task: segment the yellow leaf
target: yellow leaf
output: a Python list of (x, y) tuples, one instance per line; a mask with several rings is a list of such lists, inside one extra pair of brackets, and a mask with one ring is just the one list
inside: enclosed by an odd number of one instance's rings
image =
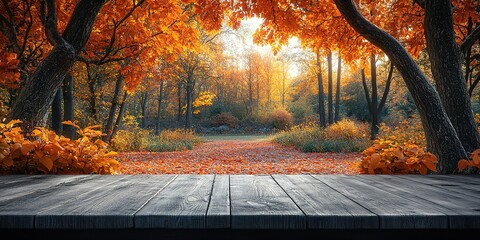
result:
[(23, 155), (26, 155), (32, 151), (35, 147), (35, 145), (29, 141), (25, 141), (27, 142), (24, 142), (21, 148), (21, 151)]
[(108, 153), (104, 155), (104, 157), (108, 157), (117, 155), (119, 153), (112, 151), (108, 152)]

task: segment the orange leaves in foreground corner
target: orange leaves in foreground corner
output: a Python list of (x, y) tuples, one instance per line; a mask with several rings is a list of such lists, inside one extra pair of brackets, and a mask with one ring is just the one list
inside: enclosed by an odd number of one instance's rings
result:
[(437, 160), (436, 156), (429, 152), (425, 152), (418, 146), (410, 142), (400, 144), (391, 140), (375, 140), (374, 144), (370, 147), (363, 151), (363, 158), (360, 166), (363, 173), (374, 174), (426, 174), (428, 170), (436, 172), (436, 166)]
[(15, 120), (5, 124), (0, 124), (0, 173), (32, 174), (39, 173), (74, 174), (87, 174), (91, 173), (106, 174), (113, 174), (119, 171), (119, 162), (112, 158), (116, 153), (107, 151), (108, 144), (99, 139), (102, 133), (96, 129), (101, 126), (93, 126), (82, 129), (70, 121), (62, 122), (64, 124), (73, 126), (77, 128), (80, 138), (74, 140), (57, 135), (56, 133), (45, 128), (36, 128), (31, 134), (32, 140), (26, 139), (21, 132), (21, 128), (13, 126), (21, 121)]
[(461, 173), (465, 168), (469, 167), (473, 167), (480, 168), (480, 149), (476, 149), (476, 150), (472, 152), (470, 158), (472, 160), (467, 160), (463, 159), (458, 162), (458, 168)]

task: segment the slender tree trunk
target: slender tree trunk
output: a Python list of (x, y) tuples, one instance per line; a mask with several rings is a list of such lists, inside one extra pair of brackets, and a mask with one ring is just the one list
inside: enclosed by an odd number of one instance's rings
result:
[(318, 109), (320, 125), (325, 128), (326, 124), (325, 105), (325, 98), (323, 82), (321, 65), (320, 54), (318, 50), (317, 50), (316, 54), (317, 62), (317, 73), (318, 93)]
[[(65, 77), (63, 83), (63, 88), (64, 110), (64, 121), (74, 121), (74, 94), (73, 96), (74, 83), (72, 75), (69, 72)], [(63, 125), (63, 135), (71, 139), (75, 139), (76, 137), (77, 129), (74, 127), (69, 125), (65, 125), (64, 127)]]
[(121, 127), (122, 121), (126, 106), (126, 103), (125, 105), (128, 95), (128, 94), (125, 90), (120, 107), (119, 112), (116, 119), (115, 124), (111, 133), (108, 139), (108, 142), (112, 142), (111, 141)]
[(189, 76), (188, 82), (186, 86), (186, 99), (187, 103), (186, 114), (185, 129), (190, 129), (193, 127), (192, 122), (192, 113), (193, 93), (193, 81), (192, 76)]
[(163, 79), (160, 83), (159, 89), (158, 104), (157, 116), (156, 123), (155, 134), (158, 135), (159, 135), (161, 127), (161, 116), (162, 106), (163, 96), (164, 86), (164, 82)]
[(142, 117), (141, 126), (142, 128), (146, 128), (147, 126), (147, 106), (149, 94), (148, 90), (143, 93), (143, 98), (141, 108)]
[(95, 81), (91, 75), (89, 64), (87, 64), (87, 69), (86, 67), (87, 75), (87, 81), (90, 95), (89, 98), (89, 114), (91, 119), (93, 120), (97, 120), (96, 101), (96, 96), (95, 91), (96, 93), (95, 85)]
[(181, 121), (182, 111), (182, 95), (181, 97), (182, 84), (180, 80), (177, 87), (178, 90), (177, 93), (178, 106), (177, 111), (177, 122), (179, 122)]
[(441, 98), (447, 114), (463, 146), (467, 152), (471, 152), (480, 146), (480, 138), (478, 133), (471, 106), (470, 98), (468, 92), (464, 75), (462, 71), (460, 49), (455, 40), (455, 34), (453, 26), (452, 8), (452, 4), (450, 0), (427, 0), (425, 3), (425, 20), (424, 25), (427, 44), (427, 48), (430, 58), (432, 73), (436, 84), (436, 88)]
[(333, 119), (334, 121), (333, 115), (334, 117), (333, 108), (333, 89), (332, 62), (332, 52), (329, 52), (327, 56), (328, 70), (328, 124), (333, 124)]
[(413, 59), (399, 42), (386, 32), (374, 25), (362, 16), (356, 8), (353, 0), (334, 0), (337, 7), (345, 19), (353, 28), (357, 32), (373, 44), (383, 50), (401, 74), (414, 100), (420, 115), (427, 140), (428, 150), (437, 155), (439, 162), (437, 167), (438, 173), (452, 173), (456, 172), (458, 160), (468, 158), (467, 154), (460, 141), (457, 134), (446, 113), (438, 94)]
[(62, 88), (59, 88), (56, 93), (55, 97), (52, 103), (52, 118), (51, 120), (52, 130), (56, 132), (58, 134), (56, 135), (61, 135), (63, 130), (62, 119), (63, 118), (62, 113), (62, 105), (63, 95)]
[(336, 89), (335, 108), (335, 116), (334, 121), (337, 122), (340, 120), (340, 97), (341, 79), (341, 58), (340, 51), (338, 57), (337, 76)]
[(63, 38), (47, 55), (41, 62), (31, 77), (25, 83), (21, 90), (12, 110), (8, 113), (7, 120), (18, 119), (22, 120), (22, 127), (25, 132), (30, 132), (34, 127), (41, 126), (45, 126), (47, 115), (56, 92), (61, 85), (64, 78), (75, 62), (77, 53), (81, 51), (85, 45), (91, 33), (95, 19), (100, 9), (104, 4), (106, 0), (82, 0), (77, 3), (70, 19), (63, 33)]
[(379, 130), (379, 113), (377, 112), (378, 104), (378, 98), (377, 79), (376, 62), (376, 58), (374, 54), (371, 54), (371, 60), (370, 58), (371, 68), (371, 90), (372, 88), (371, 97), (371, 102), (370, 106), (371, 106), (370, 112), (371, 116), (371, 139), (375, 139), (377, 134)]
[(112, 137), (113, 127), (115, 116), (119, 103), (119, 99), (121, 90), (122, 90), (123, 78), (124, 78), (122, 74), (118, 74), (116, 82), (114, 92), (111, 103), (109, 114), (106, 125), (105, 124), (104, 130), (105, 136), (103, 137), (104, 141), (109, 141)]

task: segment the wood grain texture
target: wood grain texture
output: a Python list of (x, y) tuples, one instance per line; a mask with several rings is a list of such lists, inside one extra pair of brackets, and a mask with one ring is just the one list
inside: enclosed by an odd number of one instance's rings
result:
[(428, 205), (423, 205), (403, 198), (377, 187), (365, 183), (360, 181), (353, 176), (328, 175), (313, 176), (325, 183), (337, 191), (378, 215), (380, 220), (380, 228), (387, 229), (417, 229), (448, 228), (448, 218), (444, 213), (440, 212), (433, 207)]
[(216, 175), (214, 181), (213, 187), (206, 217), (206, 228), (230, 228), (230, 180), (228, 175)]
[(477, 198), (480, 198), (480, 184), (472, 184), (471, 182), (467, 183), (460, 181), (461, 182), (456, 181), (456, 178), (452, 179), (446, 176), (438, 175), (430, 175), (426, 176), (416, 175), (411, 175), (405, 176), (399, 175), (400, 178), (417, 182), (429, 185), (443, 189), (449, 192), (462, 194)]
[(175, 175), (131, 175), (129, 176), (118, 176), (119, 180), (113, 184), (106, 185), (84, 194), (73, 198), (59, 206), (38, 213), (35, 218), (35, 228), (42, 228), (79, 229), (97, 229), (120, 228), (133, 228), (133, 215), (150, 199), (175, 177)]
[(293, 201), (274, 180), (271, 176), (265, 175), (231, 175), (230, 180), (231, 204), (231, 212), (232, 228), (237, 229), (306, 229), (306, 217), (302, 211), (297, 207)]
[[(8, 200), (0, 202), (0, 228), (34, 228), (34, 219), (35, 215), (44, 210), (58, 206), (75, 197), (83, 194), (103, 185), (114, 183), (115, 179), (110, 176), (100, 176), (90, 175), (83, 178), (77, 178), (77, 181), (70, 182), (63, 184), (59, 184), (24, 195)], [(53, 178), (57, 179), (58, 176), (44, 176), (47, 178)], [(68, 176), (64, 176), (65, 180), (70, 179)], [(33, 181), (31, 186), (37, 186)]]
[(323, 183), (309, 175), (272, 175), (277, 182), (294, 201), (307, 216), (307, 228), (318, 229), (372, 229), (379, 228), (379, 221), (377, 215), (374, 214), (343, 195), (332, 189)]
[[(480, 228), (480, 212), (476, 211), (479, 207), (479, 202), (480, 196), (474, 197), (457, 192), (450, 192), (438, 187), (422, 183), (398, 176), (358, 176), (357, 178), (366, 183), (372, 186), (375, 186), (402, 197), (410, 201), (436, 208), (439, 211), (447, 215), (449, 219), (449, 228)], [(428, 176), (422, 177), (423, 182), (428, 182)]]
[(34, 192), (43, 190), (59, 185), (77, 181), (77, 180), (88, 177), (88, 175), (70, 175), (66, 176), (52, 175), (36, 175), (38, 176), (27, 177), (23, 177), (18, 181), (14, 181), (12, 180), (5, 184), (0, 186), (0, 202), (2, 202), (10, 200), (30, 194)]
[(135, 215), (135, 228), (166, 228), (170, 229), (183, 228), (205, 228), (205, 220), (214, 178), (214, 175), (180, 175), (162, 191), (153, 198), (140, 210)]

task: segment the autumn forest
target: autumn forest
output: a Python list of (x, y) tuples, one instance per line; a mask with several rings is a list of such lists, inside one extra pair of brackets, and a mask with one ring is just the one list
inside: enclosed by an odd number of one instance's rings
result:
[(0, 4), (0, 168), (1, 174), (88, 173), (114, 174), (165, 173), (262, 174), (278, 173), (353, 174), (405, 174), (450, 173), (478, 174), (480, 166), (480, 139), (478, 127), (480, 120), (480, 2), (472, 0), (303, 0), (297, 1), (229, 0), (2, 0)]

